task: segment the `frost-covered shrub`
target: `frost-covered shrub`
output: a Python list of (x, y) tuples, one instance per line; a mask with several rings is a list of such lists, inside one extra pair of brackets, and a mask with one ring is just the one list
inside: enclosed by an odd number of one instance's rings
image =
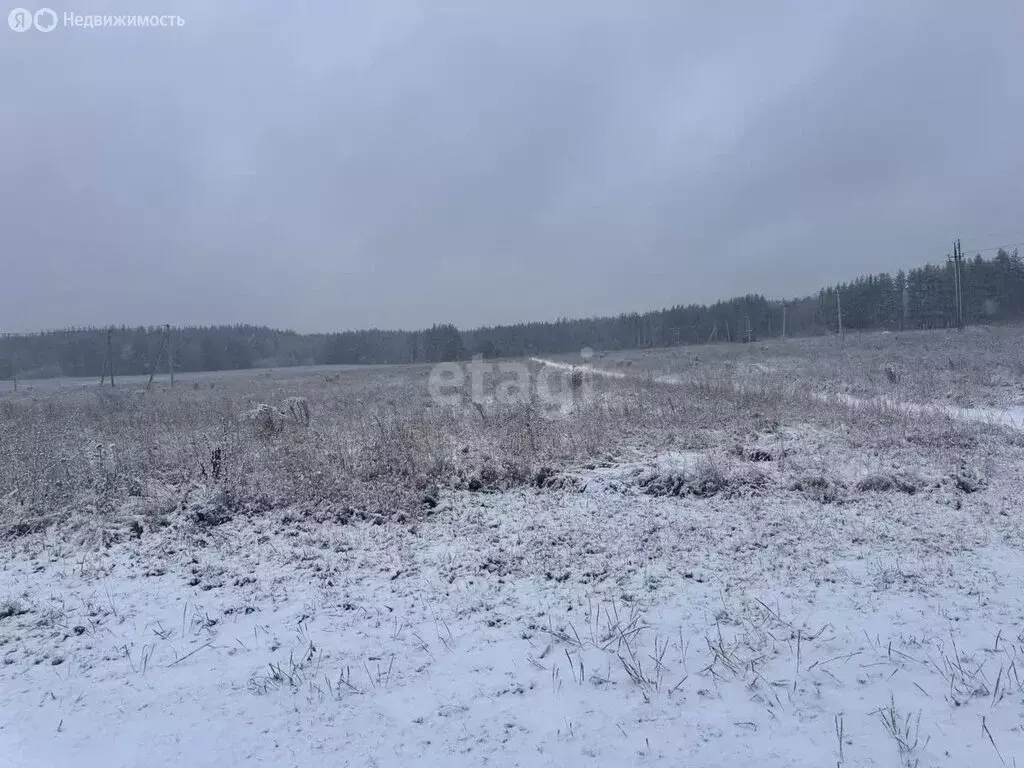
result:
[(282, 403), (280, 411), (294, 423), (300, 426), (308, 427), (310, 423), (310, 409), (308, 401), (305, 397), (295, 396), (286, 398)]
[(265, 403), (260, 403), (246, 414), (246, 418), (252, 428), (254, 434), (259, 437), (266, 438), (279, 434), (283, 430), (286, 416), (279, 410)]

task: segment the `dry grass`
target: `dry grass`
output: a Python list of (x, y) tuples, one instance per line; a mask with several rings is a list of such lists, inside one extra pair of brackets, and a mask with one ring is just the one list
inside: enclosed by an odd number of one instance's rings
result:
[[(141, 393), (93, 388), (0, 397), (0, 528), (26, 534), (8, 545), (24, 556), (10, 583), (36, 586), (0, 591), (0, 641), (5, 657), (29, 670), (47, 659), (69, 674), (76, 661), (59, 643), (118, 633), (113, 662), (134, 676), (223, 664), (237, 645), (237, 677), (252, 693), (324, 702), (443, 688), (446, 677), (503, 668), (489, 657), (516, 653), (513, 675), (472, 701), (506, 708), (502, 695), (559, 697), (590, 717), (615, 709), (615, 696), (693, 728), (692, 712), (741, 739), (772, 724), (813, 738), (846, 766), (883, 754), (890, 765), (930, 765), (951, 739), (940, 729), (957, 714), (959, 730), (1001, 761), (1017, 746), (1015, 708), (1021, 697), (1019, 628), (1003, 623), (981, 638), (972, 628), (986, 617), (1012, 622), (980, 555), (991, 545), (1018, 549), (1024, 539), (1015, 515), (1024, 447), (1009, 430), (881, 404), (852, 408), (840, 398), (815, 398), (818, 389), (845, 391), (845, 370), (791, 345), (783, 356), (813, 384), (762, 363), (735, 344), (728, 357), (655, 370), (642, 356), (621, 375), (594, 378), (567, 366), (563, 383), (575, 402), (561, 411), (537, 399), (502, 405), (491, 386), (482, 400), (444, 404), (430, 399), (426, 368), (409, 367), (324, 375), (239, 378)], [(156, 584), (188, 595), (179, 625), (157, 613), (139, 636)], [(261, 402), (291, 414), (290, 401), (300, 415), (256, 432), (246, 416)], [(915, 373), (907, 358), (887, 356), (881, 387), (905, 386)], [(251, 608), (268, 643), (228, 634)], [(97, 587), (115, 568), (134, 601)], [(940, 618), (905, 610), (909, 599), (943, 608)], [(135, 537), (103, 552), (78, 551), (70, 541), (105, 544)], [(83, 598), (54, 597), (70, 580)], [(891, 607), (889, 627), (871, 611), (879, 605)], [(848, 349), (852, 380), (865, 362)], [(298, 614), (299, 640), (281, 646)], [(630, 723), (605, 719), (602, 727), (626, 731)], [(947, 638), (934, 629), (956, 621)]]
[[(150, 390), (78, 388), (8, 394), (0, 398), (0, 530), (17, 535), (57, 526), (103, 544), (181, 522), (213, 526), (235, 515), (255, 515), (282, 507), (318, 519), (344, 520), (353, 515), (402, 519), (430, 512), (445, 489), (496, 490), (536, 484), (550, 489), (552, 473), (583, 462), (698, 446), (707, 447), (702, 463), (686, 476), (651, 478), (649, 493), (708, 496), (724, 492), (757, 492), (771, 486), (759, 470), (725, 471), (736, 459), (725, 446), (741, 443), (739, 461), (786, 464), (785, 426), (823, 428), (854, 447), (940, 458), (955, 468), (958, 486), (966, 492), (984, 487), (985, 479), (972, 463), (990, 447), (995, 431), (933, 415), (913, 415), (885, 408), (853, 409), (807, 397), (803, 377), (855, 379), (871, 367), (867, 361), (849, 362), (855, 353), (815, 357), (792, 342), (774, 348), (790, 368), (801, 365), (799, 381), (773, 367), (736, 359), (736, 344), (718, 359), (695, 361), (694, 350), (682, 376), (678, 359), (649, 357), (620, 377), (592, 376), (584, 388), (581, 368), (564, 370), (561, 383), (572, 405), (559, 411), (533, 397), (527, 402), (502, 403), (493, 396), (496, 381), (489, 378), (484, 400), (447, 404), (431, 400), (426, 366), (347, 371), (328, 379), (321, 374), (239, 377)], [(842, 483), (812, 467), (790, 466), (793, 487), (833, 499)], [(860, 491), (912, 490), (912, 481), (889, 471), (861, 481)], [(275, 421), (273, 429), (253, 429), (251, 414), (262, 403), (276, 403), (290, 417)], [(894, 363), (902, 371), (916, 371), (913, 355), (933, 355), (927, 344)], [(671, 376), (654, 376), (655, 359)]]
[[(17, 533), (70, 522), (110, 528), (118, 517), (137, 519), (145, 527), (156, 526), (197, 499), (219, 490), (239, 513), (294, 506), (321, 512), (391, 514), (416, 512), (431, 489), (448, 487), (495, 488), (530, 483), (541, 466), (583, 459), (615, 448), (622, 437), (671, 426), (666, 417), (667, 397), (651, 389), (575, 404), (570, 415), (552, 415), (537, 401), (502, 405), (494, 401), (448, 405), (430, 400), (426, 369), (409, 367), (383, 372), (354, 371), (329, 382), (322, 377), (230, 379), (214, 387), (181, 387), (140, 391), (85, 388), (5, 396), (0, 402), (0, 515), (4, 529)], [(262, 403), (284, 403), (294, 418), (253, 421), (253, 414), (278, 410)]]
[(1019, 327), (971, 327), (960, 333), (953, 331), (910, 331), (898, 333), (848, 334), (844, 342), (833, 336), (781, 340), (773, 339), (753, 344), (728, 344), (622, 352), (607, 356), (598, 364), (611, 370), (695, 378), (727, 375), (739, 384), (757, 386), (767, 382), (793, 392), (839, 393), (864, 398), (883, 397), (918, 403), (940, 403), (960, 407), (1002, 407), (1024, 405), (1024, 334)]

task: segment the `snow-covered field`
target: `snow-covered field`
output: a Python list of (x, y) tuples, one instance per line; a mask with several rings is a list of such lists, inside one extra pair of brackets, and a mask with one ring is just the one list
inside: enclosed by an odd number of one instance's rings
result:
[[(359, 382), (308, 383), (313, 422), (308, 430), (262, 442), (236, 437), (229, 405), (205, 406), (214, 395), (246, 404), (300, 390), (194, 390), (116, 406), (132, 419), (64, 393), (57, 402), (0, 399), (0, 428), (25, 451), (44, 420), (72, 418), (53, 438), (115, 446), (84, 463), (73, 495), (31, 487), (33, 471), (68, 486), (75, 480), (38, 461), (0, 474), (6, 535), (0, 561), (0, 766), (452, 765), (1009, 766), (1024, 763), (1024, 435), (1009, 422), (969, 420), (946, 408), (903, 407), (893, 391), (874, 404), (845, 402), (842, 366), (825, 387), (778, 379), (777, 350), (732, 349), (703, 364), (666, 355), (654, 365), (594, 361), (618, 373), (597, 386), (601, 406), (552, 421), (483, 405), (455, 413), (401, 408), (425, 387), (425, 372), (360, 374)], [(230, 502), (244, 493), (266, 494), (340, 440), (344, 476), (298, 480), (263, 504)], [(412, 493), (368, 499), (405, 475), (371, 473), (386, 451), (394, 465), (413, 461)], [(894, 346), (874, 369), (849, 375), (886, 381), (881, 365), (899, 371), (889, 383), (909, 389), (914, 370)], [(214, 443), (246, 470), (194, 468)], [(1020, 405), (1001, 383), (998, 396), (979, 391), (978, 402), (998, 410)], [(176, 453), (183, 429), (203, 433), (196, 448)], [(223, 414), (224, 432), (202, 431), (212, 413)], [(60, 498), (60, 515), (44, 515), (44, 498)], [(784, 360), (801, 360), (800, 342), (789, 340)], [(819, 358), (808, 353), (803, 364), (822, 381)], [(352, 435), (357, 426), (377, 436), (364, 443)], [(860, 364), (848, 349), (846, 368)]]

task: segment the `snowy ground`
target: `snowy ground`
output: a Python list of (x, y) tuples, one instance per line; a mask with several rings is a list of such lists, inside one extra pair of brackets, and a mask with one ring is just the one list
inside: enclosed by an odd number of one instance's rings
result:
[(423, 519), (325, 521), (302, 509), (282, 509), (202, 527), (177, 524), (102, 548), (77, 548), (52, 532), (28, 534), (6, 543), (0, 564), (0, 764), (13, 766), (342, 765), (577, 765), (1010, 766), (1024, 763), (1024, 555), (1022, 441), (1006, 424), (972, 424), (933, 431), (954, 446), (948, 456), (895, 421), (877, 441), (861, 430), (864, 413), (840, 419), (766, 426), (757, 433), (689, 435), (673, 448), (625, 450), (611, 460), (563, 466), (544, 485), (497, 492), (448, 491)]

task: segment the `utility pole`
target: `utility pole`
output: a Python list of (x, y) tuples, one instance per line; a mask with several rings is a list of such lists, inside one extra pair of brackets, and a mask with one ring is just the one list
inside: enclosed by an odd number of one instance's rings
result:
[(955, 256), (953, 258), (953, 271), (956, 277), (956, 331), (964, 331), (964, 285), (961, 281), (961, 263), (964, 258), (964, 254), (959, 243), (959, 237), (956, 240)]
[(114, 386), (114, 369), (112, 347), (112, 334), (113, 330), (112, 328), (107, 331), (107, 358), (110, 376), (110, 384), (113, 389)]
[(837, 286), (836, 293), (837, 305), (838, 327), (839, 334), (841, 341), (845, 338), (843, 329), (842, 318), (842, 313), (840, 291)]
[(906, 329), (906, 323), (909, 313), (910, 300), (909, 293), (909, 286), (905, 281), (903, 288), (901, 298), (900, 330), (903, 331)]
[(786, 338), (786, 324), (787, 306), (785, 302), (783, 302), (782, 307), (782, 333), (781, 337), (784, 342)]
[(953, 264), (954, 286), (954, 303), (955, 317), (958, 331), (964, 331), (963, 308), (962, 277), (961, 266), (963, 259), (963, 253), (959, 238), (954, 241), (954, 248), (951, 260)]
[(170, 324), (166, 324), (166, 340), (168, 352), (168, 364), (170, 379), (170, 384), (173, 388), (174, 382), (174, 374), (173, 347), (171, 337), (171, 328)]
[(146, 386), (147, 390), (151, 386), (165, 346), (167, 342), (167, 335), (165, 334), (161, 336), (161, 343), (156, 356), (151, 366), (149, 378)]
[(113, 389), (114, 385), (114, 375), (112, 349), (112, 328), (109, 328), (107, 334), (105, 358), (101, 374), (100, 386), (104, 385), (108, 371), (110, 376), (110, 384)]

